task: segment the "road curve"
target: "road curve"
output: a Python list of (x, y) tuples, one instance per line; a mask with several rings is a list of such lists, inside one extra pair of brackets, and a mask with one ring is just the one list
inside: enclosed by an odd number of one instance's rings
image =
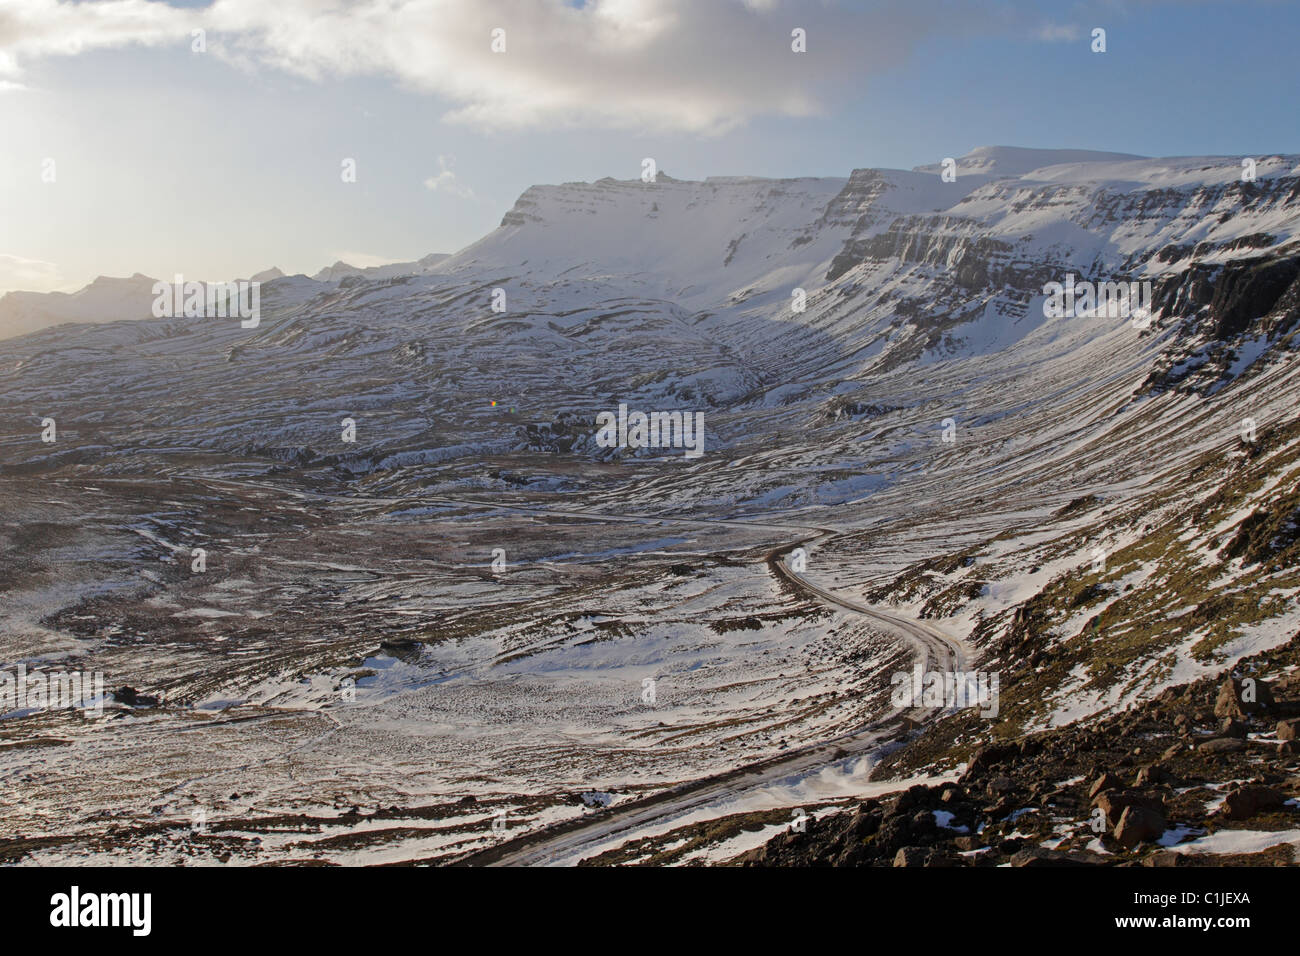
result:
[[(679, 817), (691, 811), (794, 776), (818, 770), (830, 763), (869, 752), (932, 716), (935, 711), (896, 708), (883, 717), (841, 735), (715, 775), (681, 784), (653, 795), (586, 816), (528, 832), (462, 858), (456, 865), (487, 866), (532, 866), (574, 860), (586, 850), (635, 833), (646, 826)], [(790, 567), (785, 558), (795, 549), (831, 539), (841, 533), (830, 529), (756, 520), (620, 514), (487, 501), (436, 494), (420, 498), (485, 508), (590, 520), (624, 522), (719, 524), (761, 529), (802, 532), (802, 538), (769, 551), (763, 559), (774, 576), (832, 606), (868, 618), (881, 629), (916, 647), (926, 671), (958, 672), (967, 668), (965, 646), (931, 625), (854, 601), (816, 585)], [(176, 477), (212, 484), (272, 490), (300, 497), (366, 503), (410, 503), (410, 498), (369, 498), (296, 491), (256, 482), (185, 475)]]
[[(685, 783), (642, 799), (522, 835), (469, 855), (457, 864), (475, 866), (535, 866), (574, 861), (585, 852), (621, 839), (628, 839), (647, 826), (681, 817), (692, 811), (795, 776), (815, 771), (830, 763), (874, 750), (914, 725), (904, 721), (908, 715), (896, 708), (884, 717), (842, 735), (724, 773)], [(910, 620), (844, 598), (813, 584), (790, 568), (785, 559), (794, 548), (827, 538), (835, 532), (824, 532), (791, 545), (787, 544), (768, 553), (765, 561), (774, 574), (835, 607), (866, 616), (883, 629), (915, 645), (927, 670), (958, 671), (965, 669), (966, 654), (962, 644), (923, 622)], [(917, 715), (926, 720), (932, 712)]]

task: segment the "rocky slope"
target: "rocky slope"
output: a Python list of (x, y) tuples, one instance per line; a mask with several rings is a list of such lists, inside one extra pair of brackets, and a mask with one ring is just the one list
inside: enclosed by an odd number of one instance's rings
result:
[[(852, 810), (811, 819), (803, 830), (785, 833), (731, 861), (746, 866), (907, 866), (1285, 865), (1297, 862), (1300, 830), (1300, 632), (1286, 646), (1241, 661), (1231, 676), (1172, 687), (1146, 703), (1095, 721), (976, 749), (958, 780), (935, 786), (914, 786), (893, 797), (865, 801)], [(932, 741), (899, 751), (891, 759), (891, 769), (926, 764), (936, 751)]]

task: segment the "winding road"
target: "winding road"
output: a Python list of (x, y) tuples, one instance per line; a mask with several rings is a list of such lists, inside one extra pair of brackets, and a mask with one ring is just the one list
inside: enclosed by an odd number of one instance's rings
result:
[[(638, 832), (759, 789), (821, 770), (833, 763), (872, 752), (933, 716), (934, 710), (896, 708), (888, 714), (844, 734), (725, 772), (678, 785), (653, 795), (544, 828), (532, 830), (462, 858), (457, 865), (484, 866), (529, 866), (574, 863), (598, 848), (636, 836)], [(186, 475), (176, 477), (216, 485), (252, 488), (303, 498), (314, 498), (365, 505), (439, 501), (485, 509), (599, 521), (725, 525), (800, 533), (800, 538), (769, 551), (763, 559), (773, 575), (838, 610), (866, 617), (877, 627), (914, 646), (926, 671), (960, 672), (966, 669), (967, 655), (963, 644), (923, 621), (910, 619), (844, 597), (815, 584), (791, 568), (786, 560), (796, 548), (809, 548), (842, 532), (819, 527), (733, 518), (688, 518), (552, 508), (439, 495), (411, 498), (368, 498), (299, 491), (257, 482)]]
[[(638, 832), (758, 789), (811, 773), (847, 758), (864, 755), (895, 739), (908, 729), (908, 714), (897, 708), (887, 715), (842, 735), (727, 772), (682, 784), (654, 795), (564, 823), (529, 832), (473, 854), (460, 861), (463, 866), (530, 866), (575, 863), (586, 853), (618, 841), (634, 838)], [(961, 672), (966, 668), (967, 653), (961, 643), (923, 622), (907, 619), (845, 598), (812, 583), (790, 568), (785, 558), (795, 549), (835, 534), (826, 532), (768, 553), (765, 561), (774, 574), (837, 608), (864, 616), (883, 629), (914, 645), (923, 657), (926, 670)]]

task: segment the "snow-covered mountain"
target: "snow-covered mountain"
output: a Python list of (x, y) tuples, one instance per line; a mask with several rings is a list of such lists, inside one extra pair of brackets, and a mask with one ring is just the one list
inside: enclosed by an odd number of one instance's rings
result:
[(322, 282), (336, 282), (344, 278), (357, 277), (372, 279), (383, 279), (411, 275), (419, 275), (427, 272), (449, 255), (444, 253), (432, 253), (414, 261), (390, 263), (378, 266), (356, 267), (340, 260), (316, 273), (312, 278)]
[(76, 293), (39, 293), (15, 291), (0, 297), (0, 337), (19, 336), (49, 326), (65, 323), (92, 323), (149, 318), (154, 297), (151, 290), (157, 280), (137, 273), (129, 278), (99, 277)]
[[(51, 326), (67, 323), (100, 323), (151, 318), (155, 295), (152, 290), (159, 280), (137, 273), (128, 278), (99, 277), (76, 293), (40, 293), (17, 291), (0, 296), (0, 338), (19, 336)], [(383, 279), (424, 274), (446, 258), (448, 254), (433, 253), (414, 261), (359, 268), (340, 261), (319, 271), (312, 279), (320, 283), (336, 283), (345, 278)], [(248, 277), (249, 281), (265, 284), (289, 277), (276, 266)]]
[[(376, 709), (359, 741), (386, 741), (393, 771), (385, 776), (354, 753), (331, 754), (320, 779), (362, 768), (346, 785), (371, 794), (445, 795), (470, 776), (514, 792), (648, 786), (635, 755), (649, 747), (666, 784), (858, 727), (883, 699), (875, 683), (899, 651), (873, 642), (864, 623), (774, 582), (764, 560), (775, 546), (811, 540), (807, 576), (820, 587), (927, 621), (966, 643), (974, 660), (1003, 674), (1001, 737), (1092, 718), (1280, 644), (1300, 627), (1300, 438), (1296, 327), (1300, 314), (1300, 156), (1256, 156), (1252, 179), (1239, 157), (1145, 158), (1117, 154), (990, 147), (913, 171), (858, 169), (845, 178), (601, 181), (529, 188), (491, 234), (451, 256), (372, 271), (337, 265), (315, 276), (265, 277), (257, 328), (231, 320), (94, 316), (0, 341), (0, 478), (11, 492), (9, 575), (19, 584), (8, 625), (28, 652), (102, 657), (133, 686), (162, 687), (182, 706), (234, 701), (325, 708), (342, 673), (357, 669)], [(704, 453), (607, 447), (597, 440), (597, 415), (619, 407), (704, 414)], [(1150, 315), (1053, 314), (1045, 287), (1063, 283), (1150, 283)], [(210, 539), (219, 584), (197, 583), (176, 570), (174, 551)], [(667, 711), (638, 710), (643, 677), (665, 680)], [(504, 544), (520, 573), (498, 582), (486, 569), (492, 548)], [(44, 419), (58, 421), (58, 441), (41, 441)]]
[[(594, 414), (621, 401), (652, 408), (706, 408), (713, 451), (739, 455), (798, 428), (833, 468), (863, 469), (860, 436), (891, 409), (990, 422), (1005, 414), (1006, 386), (1043, 409), (1029, 383), (1041, 379), (1051, 396), (1088, 391), (1120, 404), (1174, 389), (1208, 394), (1288, 360), (1294, 332), (1300, 187), (1296, 157), (1258, 157), (1255, 181), (1245, 181), (1237, 158), (1142, 159), (1117, 154), (990, 147), (961, 158), (953, 182), (939, 168), (855, 171), (846, 179), (611, 180), (527, 189), (494, 232), (454, 255), (366, 271), (340, 265), (318, 274), (266, 280), (258, 328), (223, 319), (145, 319), (49, 329), (4, 343), (0, 380), (8, 396), (6, 465), (39, 468), (50, 450), (17, 440), (47, 408), (62, 407), (70, 429), (110, 381), (146, 392), (96, 428), (98, 454), (121, 455), (111, 433), (158, 421), (151, 394), (224, 393), (222, 404), (191, 406), (168, 426), (166, 440), (223, 453), (322, 463), (356, 474), (511, 449), (557, 452), (594, 460), (627, 456), (594, 443)], [(1153, 317), (1143, 329), (1124, 318), (1048, 315), (1044, 285), (1067, 280), (1151, 283)], [(707, 480), (681, 501), (752, 495), (766, 503), (846, 500), (891, 478), (862, 475), (798, 492), (808, 478), (768, 467), (750, 488), (706, 491)], [(121, 282), (101, 280), (74, 296), (5, 297), (5, 309), (39, 301), (87, 310), (110, 292), (131, 303), (151, 281), (141, 275)], [(324, 453), (338, 409), (367, 416), (356, 445)], [(886, 427), (886, 454), (907, 455), (919, 425)], [(153, 380), (159, 361), (184, 369), (179, 379)], [(494, 408), (517, 409), (507, 424)]]

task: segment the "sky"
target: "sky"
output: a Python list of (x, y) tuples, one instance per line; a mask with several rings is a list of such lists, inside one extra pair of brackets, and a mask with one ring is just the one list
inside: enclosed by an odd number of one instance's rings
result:
[[(844, 176), (859, 167), (913, 168), (986, 145), (1097, 149), (1155, 156), (1300, 154), (1300, 71), (1294, 70), (1300, 3), (1283, 0), (878, 0), (190, 0), (0, 0), (0, 290), (74, 291), (98, 276), (241, 278), (271, 267), (310, 274), (339, 259), (361, 267), (458, 250), (491, 231), (530, 184), (639, 178), (643, 157), (679, 180), (717, 175)], [(1105, 29), (1105, 52), (1093, 51), (1096, 28)], [(804, 31), (806, 50), (792, 50), (795, 29)], [(355, 181), (344, 181), (347, 160), (355, 163)]]

